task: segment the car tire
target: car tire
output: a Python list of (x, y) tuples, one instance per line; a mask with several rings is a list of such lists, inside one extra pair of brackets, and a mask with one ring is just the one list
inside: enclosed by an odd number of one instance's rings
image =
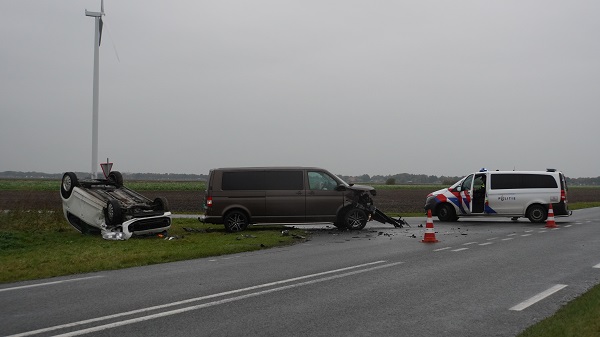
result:
[(107, 225), (112, 226), (120, 224), (122, 221), (122, 211), (120, 203), (115, 199), (111, 199), (107, 201), (107, 203), (105, 213), (106, 223)]
[(541, 223), (545, 221), (546, 221), (548, 214), (547, 208), (542, 205), (538, 204), (535, 204), (530, 206), (527, 210), (527, 218), (533, 223)]
[(111, 171), (108, 176), (108, 180), (112, 182), (117, 188), (119, 188), (123, 186), (123, 179), (122, 174), (118, 171)]
[(225, 230), (230, 233), (244, 231), (248, 227), (249, 223), (249, 219), (246, 213), (242, 211), (238, 210), (234, 210), (227, 213), (224, 217), (224, 222)]
[(359, 230), (363, 229), (366, 225), (368, 218), (366, 212), (361, 209), (357, 208), (353, 208), (346, 212), (344, 216), (344, 223), (346, 228), (350, 230)]
[(75, 173), (71, 172), (65, 172), (61, 181), (61, 194), (63, 198), (68, 199), (70, 196), (72, 192), (75, 187), (79, 186), (78, 178), (77, 177)]
[(164, 212), (169, 212), (169, 205), (167, 199), (163, 197), (158, 197), (154, 199), (154, 205), (156, 206), (156, 210), (161, 210)]
[(456, 216), (456, 212), (454, 208), (454, 207), (446, 203), (441, 205), (440, 205), (437, 211), (438, 219), (441, 221), (447, 222), (451, 221), (455, 221), (459, 218)]

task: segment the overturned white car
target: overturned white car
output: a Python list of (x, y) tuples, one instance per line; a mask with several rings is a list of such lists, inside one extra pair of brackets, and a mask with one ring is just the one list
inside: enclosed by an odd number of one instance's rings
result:
[(123, 186), (123, 177), (118, 171), (109, 172), (107, 179), (78, 179), (75, 173), (67, 172), (63, 175), (60, 191), (62, 200), (64, 216), (71, 225), (81, 233), (102, 233), (104, 238), (125, 240), (134, 235), (142, 235), (160, 233), (169, 229), (171, 225), (170, 213), (167, 200), (161, 197), (151, 200)]

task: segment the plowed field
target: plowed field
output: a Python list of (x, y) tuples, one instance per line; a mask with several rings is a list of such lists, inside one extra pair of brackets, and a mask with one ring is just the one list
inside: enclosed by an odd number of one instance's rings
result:
[[(374, 198), (375, 206), (384, 212), (407, 213), (423, 212), (423, 208), (427, 194), (431, 192), (431, 189), (403, 189), (379, 190)], [(59, 191), (0, 191), (0, 210), (13, 209), (60, 209), (62, 205)], [(202, 213), (203, 191), (142, 191), (140, 193), (151, 199), (160, 196), (167, 198), (172, 212), (177, 213), (187, 213), (198, 214)], [(600, 202), (600, 188), (571, 188), (568, 193), (569, 203), (582, 202)]]

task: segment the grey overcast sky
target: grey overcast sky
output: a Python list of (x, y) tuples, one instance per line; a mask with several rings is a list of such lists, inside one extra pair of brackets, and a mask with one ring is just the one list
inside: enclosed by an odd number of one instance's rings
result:
[[(600, 1), (594, 0), (361, 0), (106, 0), (100, 63), (99, 163), (109, 158), (117, 171), (134, 172), (206, 174), (213, 167), (242, 166), (319, 166), (344, 175), (411, 173), (433, 175), (465, 175), (482, 167), (490, 169), (544, 170), (549, 167), (560, 169), (569, 177), (600, 177), (599, 133), (600, 127)], [(85, 16), (85, 10), (100, 11), (100, 0), (0, 0), (0, 171), (36, 171), (54, 173), (69, 171), (91, 172), (92, 130), (92, 93), (94, 18)]]

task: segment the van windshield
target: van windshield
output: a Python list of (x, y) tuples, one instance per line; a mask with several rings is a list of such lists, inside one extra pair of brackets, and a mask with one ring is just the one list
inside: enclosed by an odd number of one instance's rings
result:
[(458, 181), (449, 187), (449, 189), (456, 189), (456, 187), (460, 186), (466, 178), (468, 178), (469, 177), (465, 177), (465, 178), (463, 178)]

